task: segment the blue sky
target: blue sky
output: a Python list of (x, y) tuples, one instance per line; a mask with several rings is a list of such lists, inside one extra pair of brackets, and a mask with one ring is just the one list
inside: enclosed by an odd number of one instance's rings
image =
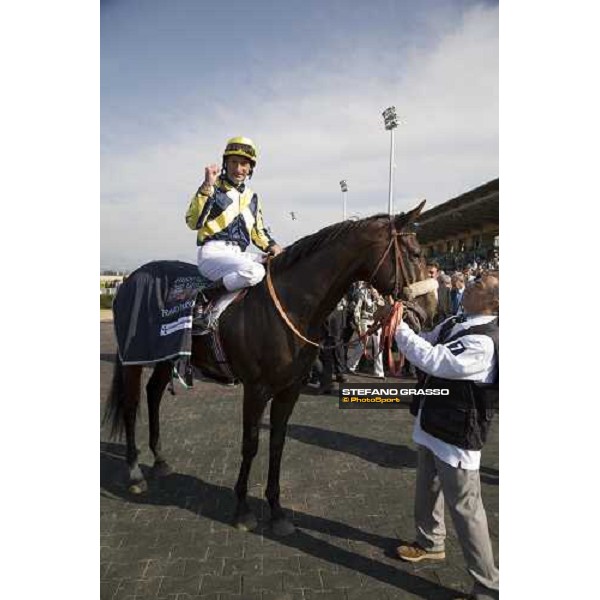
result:
[(496, 2), (450, 1), (333, 1), (208, 3), (203, 1), (102, 0), (101, 5), (101, 268), (133, 268), (151, 259), (168, 258), (195, 261), (195, 234), (184, 225), (184, 214), (190, 198), (202, 179), (205, 163), (219, 161), (226, 139), (237, 134), (254, 138), (260, 149), (260, 161), (251, 185), (262, 197), (266, 219), (276, 239), (285, 245), (343, 217), (339, 180), (345, 178), (349, 183), (348, 213), (364, 216), (387, 209), (389, 134), (383, 130), (381, 111), (393, 103), (404, 122), (397, 130), (394, 206), (398, 212), (412, 208), (422, 197), (432, 206), (498, 176), (498, 7)]

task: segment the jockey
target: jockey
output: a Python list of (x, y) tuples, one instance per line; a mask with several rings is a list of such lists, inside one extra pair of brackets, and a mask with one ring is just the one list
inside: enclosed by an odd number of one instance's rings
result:
[(251, 241), (264, 252), (275, 256), (283, 250), (271, 237), (264, 226), (260, 201), (256, 193), (247, 186), (245, 180), (251, 178), (256, 164), (257, 152), (255, 144), (249, 138), (235, 137), (227, 141), (220, 173), (217, 163), (206, 166), (204, 181), (190, 202), (186, 215), (186, 223), (190, 229), (197, 230), (198, 268), (201, 274), (215, 283), (203, 292), (210, 301), (223, 293), (255, 285), (263, 279), (265, 272), (263, 264), (264, 256), (245, 252)]

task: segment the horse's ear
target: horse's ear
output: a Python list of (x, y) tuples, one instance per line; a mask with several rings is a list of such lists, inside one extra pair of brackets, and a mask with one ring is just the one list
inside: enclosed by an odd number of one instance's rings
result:
[(422, 210), (426, 203), (425, 198), (417, 207), (407, 213), (408, 214), (397, 215), (396, 219), (398, 224), (400, 224), (400, 220), (403, 227), (405, 227), (415, 222), (419, 216)]

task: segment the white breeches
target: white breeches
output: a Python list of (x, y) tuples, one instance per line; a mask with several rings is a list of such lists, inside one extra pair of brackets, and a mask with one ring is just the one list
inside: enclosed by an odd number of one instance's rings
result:
[(198, 269), (202, 275), (214, 281), (223, 278), (223, 283), (228, 292), (255, 285), (261, 281), (265, 275), (265, 269), (261, 262), (265, 258), (261, 255), (243, 252), (239, 246), (222, 241), (211, 241), (198, 248)]
[[(372, 340), (374, 355), (374, 367), (375, 375), (379, 377), (384, 377), (383, 358), (383, 353), (380, 353), (380, 336), (381, 332), (380, 329), (377, 333), (372, 335), (365, 340), (370, 346)], [(350, 345), (348, 349), (348, 358), (347, 365), (350, 370), (355, 370), (359, 363), (362, 355), (364, 351), (364, 347), (361, 343), (357, 343), (358, 337), (357, 333), (355, 332), (350, 341)]]

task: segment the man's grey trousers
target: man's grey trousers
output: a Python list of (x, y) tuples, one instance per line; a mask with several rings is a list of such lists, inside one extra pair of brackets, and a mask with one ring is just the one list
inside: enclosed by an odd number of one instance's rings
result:
[(499, 582), (499, 573), (494, 562), (486, 515), (481, 496), (480, 471), (455, 468), (436, 457), (428, 448), (418, 445), (418, 462), (415, 501), (415, 520), (417, 533), (416, 542), (428, 551), (443, 551), (446, 534), (444, 519), (444, 502), (448, 506), (464, 556), (468, 571), (475, 581), (472, 593), (478, 599), (498, 598)]

